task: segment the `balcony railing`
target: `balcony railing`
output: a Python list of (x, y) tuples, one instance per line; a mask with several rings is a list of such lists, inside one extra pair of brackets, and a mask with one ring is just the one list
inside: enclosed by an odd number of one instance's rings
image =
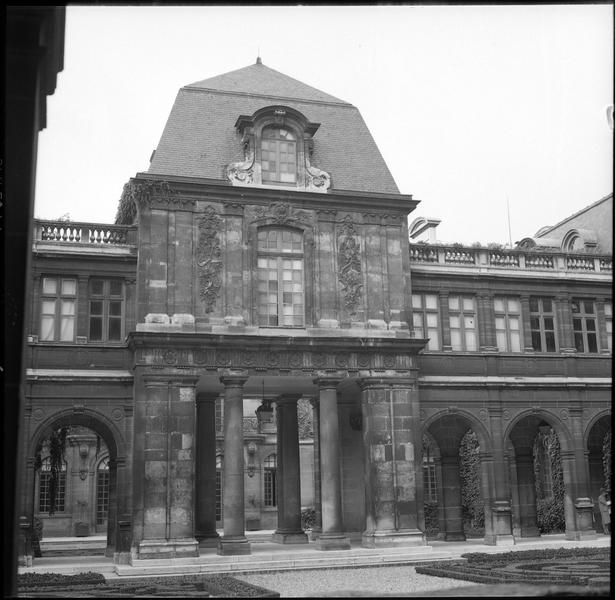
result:
[(132, 226), (102, 224), (79, 222), (52, 221), (34, 220), (34, 241), (82, 244), (103, 245), (134, 245), (136, 241), (136, 227)]
[(414, 263), (440, 264), (449, 266), (502, 268), (513, 270), (547, 271), (600, 272), (612, 273), (613, 261), (611, 256), (580, 254), (575, 254), (553, 251), (549, 252), (543, 251), (534, 252), (525, 250), (514, 250), (468, 247), (453, 245), (442, 245), (410, 244), (410, 260)]

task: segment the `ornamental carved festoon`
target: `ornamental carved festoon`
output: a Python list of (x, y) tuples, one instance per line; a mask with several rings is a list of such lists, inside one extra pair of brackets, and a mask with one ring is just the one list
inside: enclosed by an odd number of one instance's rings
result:
[(363, 283), (360, 254), (360, 244), (357, 240), (357, 233), (353, 221), (348, 215), (342, 223), (338, 240), (338, 261), (339, 271), (338, 278), (342, 286), (342, 294), (345, 306), (349, 311), (351, 315), (356, 314), (357, 308), (360, 302)]
[(243, 135), (242, 143), (244, 154), (244, 160), (230, 163), (226, 168), (226, 177), (235, 185), (245, 185), (253, 183), (254, 177), (254, 159), (255, 155), (253, 145), (253, 136), (249, 135)]
[(222, 221), (213, 208), (208, 205), (199, 221), (199, 238), (197, 250), (197, 264), (200, 270), (199, 275), (199, 292), (201, 300), (205, 303), (205, 312), (209, 313), (213, 311), (222, 284), (221, 277), (222, 266), (220, 241), (218, 235)]
[(255, 212), (256, 217), (255, 221), (260, 222), (265, 222), (277, 225), (288, 225), (293, 226), (309, 224), (309, 216), (307, 212), (303, 210), (297, 209), (285, 202), (272, 202), (266, 207), (256, 207)]

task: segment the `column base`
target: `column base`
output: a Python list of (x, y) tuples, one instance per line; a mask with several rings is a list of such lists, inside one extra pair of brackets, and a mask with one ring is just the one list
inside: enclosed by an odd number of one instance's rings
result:
[(211, 533), (201, 534), (197, 534), (196, 537), (200, 547), (206, 548), (210, 548), (217, 547), (220, 536), (216, 531)]
[(484, 540), (485, 545), (500, 546), (512, 546), (516, 544), (515, 537), (511, 534), (491, 534), (489, 535), (485, 535)]
[(275, 543), (284, 544), (307, 544), (309, 540), (305, 532), (301, 531), (295, 532), (281, 532), (276, 531), (272, 535), (271, 541)]
[(390, 547), (399, 547), (426, 546), (426, 539), (424, 533), (419, 530), (407, 530), (405, 531), (380, 531), (368, 533), (366, 532), (362, 534), (362, 546), (367, 548)]
[(444, 537), (444, 541), (451, 542), (462, 541), (466, 541), (466, 535), (462, 532), (446, 532)]
[(195, 538), (179, 538), (181, 539), (145, 540), (139, 542), (137, 559), (158, 559), (199, 557), (198, 543)]
[(114, 564), (123, 565), (132, 565), (132, 556), (131, 552), (126, 552), (114, 552), (112, 556)]
[(347, 550), (351, 548), (350, 540), (345, 534), (331, 534), (321, 533), (315, 543), (316, 549), (325, 551), (330, 550)]
[(245, 536), (223, 536), (219, 538), (217, 546), (217, 555), (246, 555), (251, 554), (251, 544)]
[(598, 535), (595, 529), (589, 529), (587, 530), (567, 532), (566, 531), (565, 536), (566, 540), (574, 541), (589, 540), (597, 539)]

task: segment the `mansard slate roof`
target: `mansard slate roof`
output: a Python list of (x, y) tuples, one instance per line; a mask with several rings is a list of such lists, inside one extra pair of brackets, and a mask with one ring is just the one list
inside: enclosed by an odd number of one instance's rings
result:
[(368, 129), (357, 108), (352, 105), (257, 62), (247, 67), (185, 86), (179, 91), (163, 133), (148, 170), (149, 174), (170, 175), (225, 180), (224, 169), (229, 163), (244, 160), (240, 133), (234, 128), (239, 115), (250, 115), (260, 108), (273, 105), (284, 105), (300, 111), (309, 121), (321, 124), (314, 137), (314, 149), (311, 164), (331, 174), (331, 190), (349, 190), (363, 192), (399, 193), (397, 186)]

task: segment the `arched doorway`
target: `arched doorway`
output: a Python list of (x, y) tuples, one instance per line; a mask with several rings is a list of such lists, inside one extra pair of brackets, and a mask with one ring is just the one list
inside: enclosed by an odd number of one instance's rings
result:
[(587, 429), (586, 442), (591, 497), (594, 503), (593, 512), (596, 531), (600, 533), (604, 532), (598, 497), (603, 489), (611, 495), (611, 474), (612, 470), (611, 453), (611, 414), (605, 413), (597, 418)]
[[(47, 515), (43, 536), (84, 536), (100, 533), (106, 534), (106, 556), (122, 560), (118, 553), (130, 553), (130, 478), (127, 464), (126, 445), (120, 432), (104, 415), (84, 409), (80, 411), (68, 410), (51, 417), (36, 429), (30, 439), (27, 447), (24, 495), (22, 503), (22, 521), (30, 525), (24, 543), (24, 552), (27, 558), (33, 556), (31, 537), (34, 519)], [(54, 463), (62, 465), (60, 469), (51, 468)], [(58, 485), (52, 484), (54, 476)], [(51, 456), (60, 456), (58, 461)]]
[(520, 537), (536, 537), (544, 533), (572, 532), (576, 530), (574, 507), (574, 489), (573, 484), (575, 469), (574, 461), (569, 434), (559, 421), (546, 413), (523, 415), (512, 424), (506, 437), (509, 458), (514, 534)]
[(447, 541), (456, 541), (465, 540), (468, 535), (481, 535), (490, 536), (492, 527), (489, 519), (485, 519), (485, 514), (491, 498), (491, 489), (490, 476), (485, 459), (490, 453), (490, 444), (488, 436), (481, 426), (469, 416), (457, 413), (437, 416), (427, 425), (423, 438), (423, 481), (425, 508), (426, 528), (428, 535), (437, 533), (437, 538)]

